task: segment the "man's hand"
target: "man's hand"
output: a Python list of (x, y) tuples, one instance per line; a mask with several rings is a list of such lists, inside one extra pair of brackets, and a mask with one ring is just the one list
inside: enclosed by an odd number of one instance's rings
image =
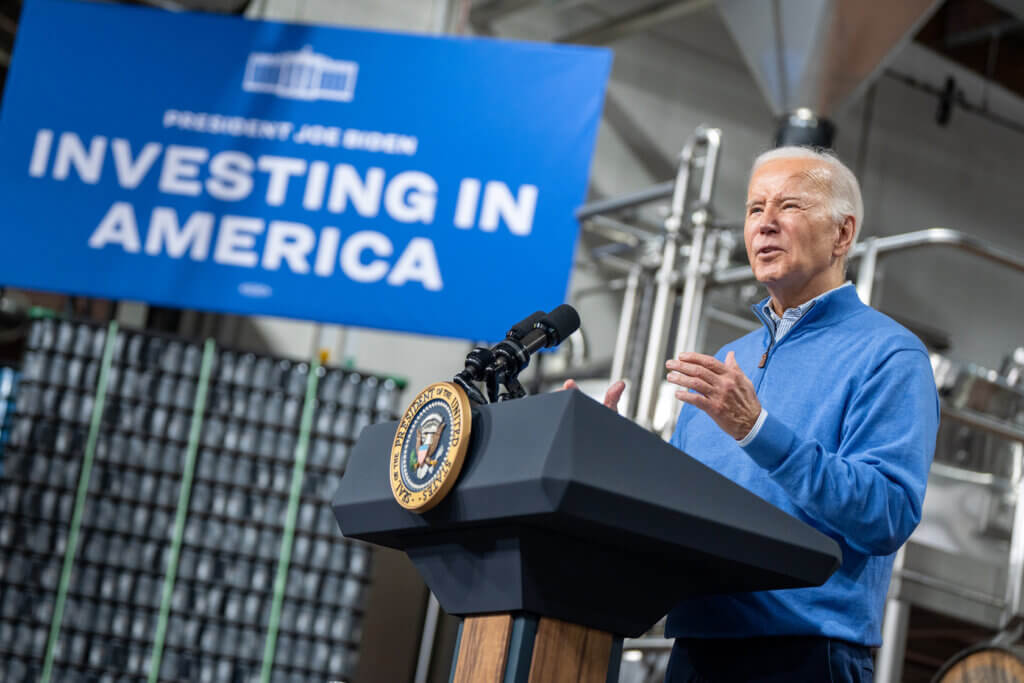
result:
[[(617, 407), (625, 388), (625, 381), (619, 380), (612, 384), (607, 390), (603, 401), (604, 405), (612, 410), (617, 412)], [(579, 388), (574, 379), (567, 379), (563, 385), (562, 390), (577, 389)]]
[(740, 440), (747, 436), (759, 417), (761, 406), (752, 383), (735, 361), (734, 353), (730, 350), (724, 364), (711, 356), (695, 353), (680, 353), (677, 359), (667, 361), (667, 381), (684, 388), (675, 392), (677, 398), (706, 412), (720, 428), (734, 438)]

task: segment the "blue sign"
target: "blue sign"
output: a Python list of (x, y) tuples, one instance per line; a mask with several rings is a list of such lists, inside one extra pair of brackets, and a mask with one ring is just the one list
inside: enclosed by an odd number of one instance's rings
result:
[(4, 207), (0, 245), (0, 284), (214, 311), (273, 315), (474, 339), (499, 338), (511, 324), (533, 310), (552, 308), (564, 300), (578, 229), (572, 211), (583, 199), (612, 54), (607, 50), (478, 39), (444, 38), (298, 25), (66, 0), (28, 0), (22, 14), (0, 118), (0, 206)]

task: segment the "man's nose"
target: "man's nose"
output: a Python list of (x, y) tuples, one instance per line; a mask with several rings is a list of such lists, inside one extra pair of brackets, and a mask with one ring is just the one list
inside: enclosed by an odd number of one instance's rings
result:
[(758, 218), (756, 228), (758, 232), (778, 231), (777, 217), (778, 219), (778, 211), (772, 204), (768, 204), (763, 208), (761, 213)]

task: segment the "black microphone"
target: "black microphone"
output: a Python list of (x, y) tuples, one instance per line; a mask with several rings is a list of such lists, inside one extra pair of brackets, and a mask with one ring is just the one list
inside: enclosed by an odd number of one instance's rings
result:
[(453, 381), (464, 389), (471, 401), (482, 405), (488, 402), (473, 383), (477, 381), (485, 382), (488, 396), (491, 402), (498, 400), (499, 385), (505, 385), (509, 390), (509, 394), (503, 394), (502, 399), (523, 397), (525, 392), (517, 380), (518, 374), (528, 366), (531, 355), (540, 349), (557, 345), (580, 327), (579, 315), (571, 306), (563, 304), (549, 313), (538, 311), (513, 326), (506, 335), (506, 339), (489, 349), (485, 347), (475, 348), (466, 358), (465, 369), (454, 377)]
[(506, 338), (512, 338), (520, 341), (527, 333), (533, 329), (538, 322), (546, 316), (545, 311), (538, 310), (512, 327), (506, 334)]
[(486, 368), (487, 373), (494, 376), (498, 383), (507, 384), (509, 379), (513, 379), (528, 366), (531, 355), (540, 349), (556, 346), (580, 327), (580, 319), (576, 310), (567, 304), (563, 304), (537, 320), (532, 328), (519, 339), (509, 337), (491, 349), (494, 357)]
[[(495, 348), (477, 347), (467, 356), (464, 369), (453, 378), (454, 382), (463, 388), (470, 400), (481, 405), (488, 402), (482, 393), (472, 383), (476, 381), (488, 381), (488, 394), (497, 394), (497, 387), (494, 383), (494, 375), (487, 370), (495, 361)], [(519, 340), (532, 330), (539, 321), (547, 315), (542, 311), (537, 311), (517, 323), (507, 332), (505, 341), (511, 343), (515, 347), (519, 347)]]
[(534, 328), (520, 339), (528, 355), (533, 353), (542, 348), (553, 347), (558, 345), (566, 338), (578, 329), (580, 325), (580, 318), (577, 311), (567, 303), (559, 306), (546, 315), (542, 317), (534, 324)]

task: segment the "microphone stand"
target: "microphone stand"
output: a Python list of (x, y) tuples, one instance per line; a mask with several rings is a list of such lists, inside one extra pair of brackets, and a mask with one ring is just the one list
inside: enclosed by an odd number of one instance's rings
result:
[[(482, 405), (525, 397), (527, 392), (518, 379), (518, 375), (529, 362), (529, 357), (524, 347), (516, 340), (506, 339), (493, 349), (477, 346), (466, 358), (464, 370), (455, 375), (452, 381), (463, 389), (472, 403)], [(486, 398), (476, 386), (475, 382), (484, 382), (487, 394)], [(504, 392), (499, 393), (501, 386), (505, 388)], [(495, 362), (500, 358), (502, 363)]]
[[(517, 377), (529, 364), (531, 355), (541, 349), (558, 345), (566, 337), (579, 328), (579, 315), (571, 306), (563, 304), (546, 315), (540, 310), (519, 323), (509, 331), (505, 339), (492, 348), (477, 347), (466, 357), (465, 368), (452, 379), (458, 386), (462, 387), (470, 401), (478, 405), (526, 397), (527, 393)], [(487, 398), (476, 386), (475, 382), (484, 382), (487, 393)], [(499, 394), (500, 386), (505, 386), (505, 391)]]
[[(494, 353), (486, 347), (476, 347), (467, 357), (465, 363), (465, 369), (454, 376), (453, 382), (462, 388), (471, 402), (477, 405), (486, 405), (489, 401), (476, 386), (474, 382), (485, 381), (488, 367), (494, 362)], [(490, 381), (487, 388), (490, 394)]]

